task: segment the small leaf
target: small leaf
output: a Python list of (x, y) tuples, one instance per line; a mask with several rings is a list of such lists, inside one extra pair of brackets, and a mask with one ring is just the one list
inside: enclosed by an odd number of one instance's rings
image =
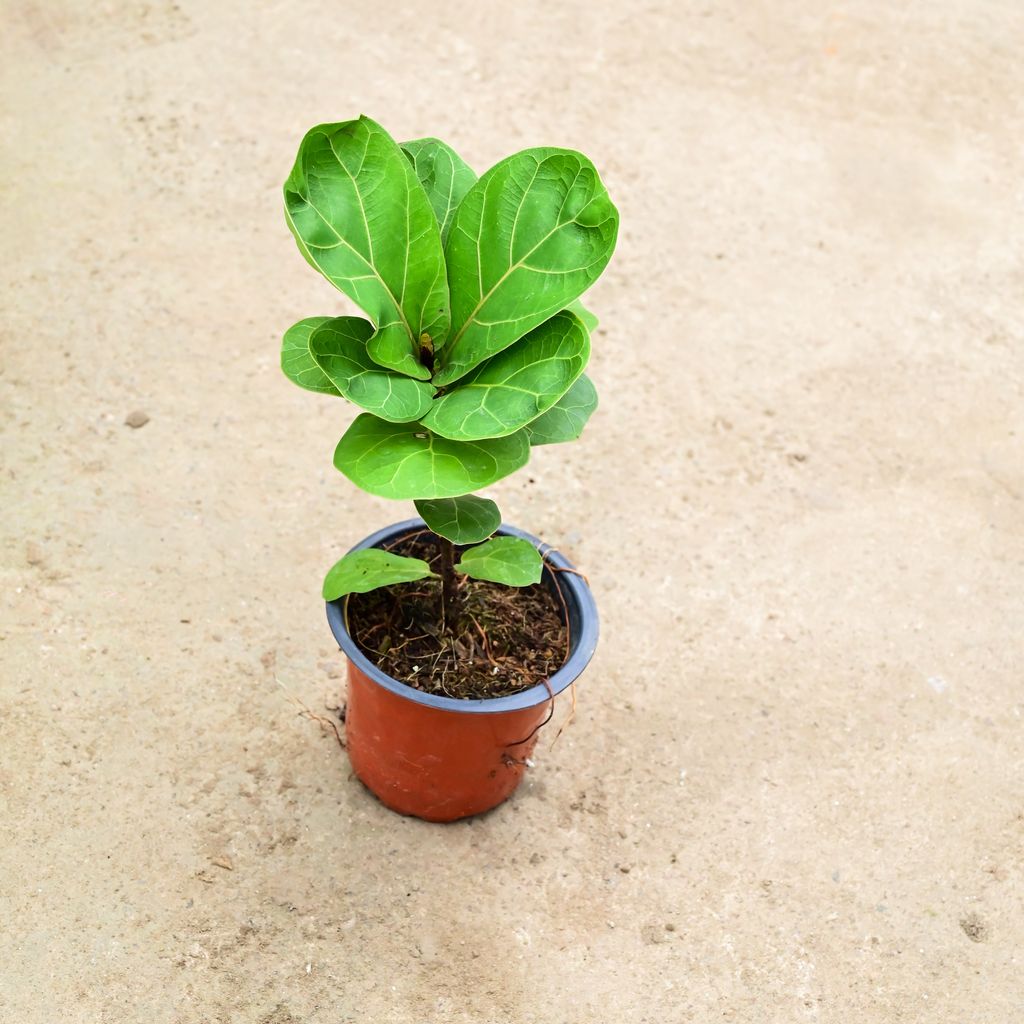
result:
[(332, 567), (325, 577), (322, 593), (325, 600), (332, 601), (350, 593), (365, 593), (384, 586), (417, 580), (434, 575), (426, 561), (415, 558), (400, 556), (378, 549), (370, 548), (348, 553)]
[(467, 192), (477, 180), (477, 175), (450, 146), (436, 138), (426, 138), (402, 143), (401, 147), (410, 161), (435, 213), (440, 228), (442, 244), (446, 238), (456, 209)]
[(501, 523), (501, 517), (497, 504), (491, 500), (473, 495), (463, 495), (458, 497), (415, 501), (415, 507), (431, 531), (457, 544), (475, 544), (491, 536)]
[(422, 423), (439, 434), (454, 440), (470, 440), (499, 437), (516, 431), (546, 411), (560, 399), (584, 370), (590, 353), (589, 336), (581, 321), (572, 313), (563, 310), (518, 341), (478, 367), (443, 396), (434, 401)]
[(523, 587), (540, 582), (544, 565), (537, 549), (526, 540), (513, 537), (497, 537), (464, 552), (455, 568), (474, 578), (517, 587)]
[(567, 305), (566, 309), (573, 313), (581, 319), (590, 334), (593, 334), (599, 324), (599, 318), (586, 308), (578, 298)]
[(526, 464), (530, 447), (523, 431), (505, 437), (471, 442), (457, 442), (435, 435), (419, 424), (391, 424), (367, 413), (356, 418), (339, 442), (334, 455), (334, 465), (354, 483), (371, 494), (390, 499), (420, 499), (460, 496), (489, 485)]
[(582, 375), (554, 406), (541, 416), (529, 423), (525, 428), (532, 446), (575, 440), (580, 436), (587, 421), (598, 405), (598, 397), (594, 385), (586, 375)]
[(618, 231), (618, 214), (592, 163), (580, 153), (553, 147), (524, 150), (496, 164), (470, 189), (456, 211), (445, 246), (451, 303), (451, 335), (442, 348), (434, 383), (439, 386), (450, 384), (536, 327), (577, 298), (597, 279), (611, 257)]
[(439, 228), (429, 201), (407, 157), (382, 127), (364, 116), (354, 121), (316, 126), (303, 137), (294, 166), (284, 187), (287, 222), (305, 259), (366, 312), (378, 330), (369, 343), (370, 356), (380, 364), (421, 380), (431, 375), (419, 360), (422, 336), (426, 334), (436, 348), (446, 337), (450, 319), (448, 290)]
[(323, 371), (318, 367), (309, 350), (309, 337), (316, 328), (332, 318), (325, 316), (302, 319), (288, 329), (283, 336), (281, 355), (281, 368), (285, 375), (297, 385), (310, 391), (338, 396), (339, 392)]
[(373, 326), (368, 321), (355, 317), (338, 317), (326, 321), (313, 330), (308, 343), (312, 358), (342, 396), (385, 420), (396, 422), (418, 420), (430, 410), (434, 389), (430, 384), (387, 370), (373, 361), (366, 352), (366, 344), (373, 333)]

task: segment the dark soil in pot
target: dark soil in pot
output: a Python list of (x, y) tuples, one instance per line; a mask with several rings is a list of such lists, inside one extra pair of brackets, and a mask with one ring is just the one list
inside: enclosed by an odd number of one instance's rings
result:
[[(350, 596), (348, 603), (348, 630), (365, 654), (388, 675), (418, 690), (455, 698), (481, 699), (508, 695), (544, 682), (566, 662), (568, 637), (564, 611), (557, 597), (541, 584), (518, 589), (458, 575), (464, 613), (456, 629), (441, 621), (441, 579), (428, 579)], [(387, 547), (395, 553), (424, 559), (438, 573), (441, 552), (433, 535), (424, 530)]]

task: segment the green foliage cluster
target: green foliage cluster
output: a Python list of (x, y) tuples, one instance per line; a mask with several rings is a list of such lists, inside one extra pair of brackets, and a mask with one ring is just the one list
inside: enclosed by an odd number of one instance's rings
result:
[[(348, 122), (320, 125), (305, 134), (284, 190), (287, 221), (304, 259), (363, 310), (368, 318), (319, 316), (302, 319), (285, 333), (281, 355), (283, 373), (302, 388), (347, 399), (363, 410), (338, 443), (333, 464), (357, 486), (384, 499), (412, 499), (429, 528), (455, 545), (478, 544), (463, 553), (454, 571), (514, 586), (540, 581), (541, 557), (528, 542), (506, 537), (490, 538), (501, 522), (495, 502), (471, 494), (526, 465), (532, 446), (576, 440), (598, 403), (594, 386), (584, 373), (596, 320), (577, 300), (607, 266), (617, 238), (618, 214), (590, 161), (577, 151), (547, 147), (527, 149), (502, 160), (479, 178), (449, 146), (434, 137), (399, 144), (375, 121), (362, 117)], [(432, 575), (425, 561), (363, 550), (340, 560), (323, 583), (325, 599)]]

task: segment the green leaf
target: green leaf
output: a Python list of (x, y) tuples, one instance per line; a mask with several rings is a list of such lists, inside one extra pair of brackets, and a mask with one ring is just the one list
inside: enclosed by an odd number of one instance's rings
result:
[(367, 413), (356, 418), (339, 442), (334, 455), (334, 465), (355, 484), (371, 494), (390, 499), (420, 499), (458, 496), (489, 485), (526, 464), (530, 448), (524, 431), (486, 441), (458, 442), (439, 437), (418, 424), (391, 424)]
[(599, 324), (599, 318), (586, 308), (579, 299), (567, 304), (566, 309), (573, 313), (581, 319), (589, 333), (593, 334)]
[(349, 552), (328, 571), (323, 584), (322, 593), (325, 600), (332, 601), (350, 593), (365, 593), (384, 586), (417, 580), (435, 575), (425, 560), (395, 555), (385, 551), (371, 548)]
[(452, 383), (489, 357), (496, 354), (564, 308), (596, 280), (612, 255), (618, 228), (618, 214), (590, 160), (577, 152), (551, 148), (528, 149), (496, 164), (469, 190), (456, 212), (444, 249), (451, 292), (452, 331), (440, 354), (440, 367), (433, 377), (438, 386)]
[(590, 353), (589, 336), (581, 321), (572, 313), (563, 310), (518, 341), (476, 368), (444, 396), (435, 400), (422, 423), (436, 433), (454, 440), (472, 440), (504, 436), (518, 430), (553, 406), (584, 370)]
[(422, 380), (431, 375), (418, 359), (425, 335), (436, 348), (445, 338), (449, 328), (449, 300), (439, 228), (429, 201), (407, 157), (383, 128), (364, 116), (355, 121), (320, 125), (310, 130), (302, 140), (294, 166), (284, 186), (286, 218), (305, 259), (366, 312), (378, 330), (369, 343), (369, 353), (377, 363)]
[(588, 377), (582, 374), (565, 395), (548, 411), (528, 424), (526, 430), (532, 446), (576, 440), (580, 435), (587, 421), (598, 405), (598, 397), (595, 387)]
[(302, 319), (288, 329), (283, 336), (281, 355), (281, 368), (285, 375), (297, 385), (310, 391), (338, 396), (339, 392), (320, 367), (318, 367), (309, 350), (309, 337), (315, 329), (332, 318), (324, 316)]
[(526, 540), (513, 537), (497, 537), (462, 553), (461, 560), (454, 568), (471, 577), (517, 587), (540, 583), (543, 567), (542, 559), (537, 549)]
[(373, 333), (373, 326), (368, 321), (354, 317), (341, 317), (331, 319), (317, 327), (310, 336), (308, 344), (313, 360), (343, 397), (384, 419), (394, 422), (418, 420), (429, 410), (435, 389), (428, 383), (397, 374), (378, 365), (367, 355), (366, 344)]
[(425, 138), (402, 143), (401, 147), (411, 162), (418, 178), (426, 193), (436, 216), (440, 229), (442, 244), (446, 239), (455, 211), (466, 193), (477, 180), (477, 175), (450, 146), (436, 138)]
[(501, 523), (501, 517), (497, 504), (491, 500), (473, 495), (463, 495), (458, 497), (415, 501), (415, 508), (431, 531), (457, 544), (475, 544), (492, 535)]

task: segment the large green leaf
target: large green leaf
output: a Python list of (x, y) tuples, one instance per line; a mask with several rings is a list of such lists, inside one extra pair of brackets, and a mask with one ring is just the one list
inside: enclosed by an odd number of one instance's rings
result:
[(474, 578), (519, 587), (539, 583), (542, 577), (543, 561), (537, 549), (526, 540), (513, 537), (497, 537), (463, 552), (456, 569)]
[(371, 357), (380, 364), (423, 380), (431, 375), (418, 358), (422, 346), (438, 346), (449, 330), (449, 302), (440, 232), (431, 205), (407, 157), (383, 128), (364, 116), (355, 121), (320, 125), (310, 130), (302, 140), (294, 166), (284, 188), (286, 217), (305, 259), (358, 304), (369, 316), (378, 330), (368, 345)]
[(582, 322), (573, 313), (562, 311), (472, 371), (444, 396), (434, 401), (422, 423), (438, 434), (456, 440), (472, 440), (503, 436), (518, 430), (553, 406), (585, 369), (590, 351), (589, 336)]
[(371, 359), (366, 350), (366, 344), (373, 333), (373, 326), (368, 321), (355, 317), (340, 317), (331, 319), (315, 328), (310, 336), (308, 344), (312, 358), (342, 396), (385, 420), (403, 422), (420, 419), (430, 409), (434, 388), (428, 383), (395, 373), (382, 367)]
[(309, 337), (317, 327), (331, 319), (327, 315), (302, 319), (288, 329), (283, 336), (281, 355), (281, 368), (287, 377), (301, 387), (311, 391), (338, 396), (338, 390), (320, 367), (315, 362), (309, 349)]
[(347, 554), (330, 569), (325, 578), (322, 590), (323, 598), (330, 602), (350, 593), (365, 593), (384, 586), (417, 580), (434, 575), (427, 563), (420, 559), (396, 555), (379, 549), (372, 548), (354, 551)]
[(501, 517), (497, 504), (491, 500), (473, 495), (462, 495), (457, 497), (415, 501), (415, 508), (431, 531), (457, 544), (475, 544), (492, 535), (501, 523)]
[(565, 395), (548, 411), (527, 425), (526, 430), (532, 446), (576, 440), (580, 435), (587, 421), (598, 405), (597, 389), (586, 375), (581, 375)]
[(440, 366), (433, 379), (438, 386), (451, 383), (564, 308), (596, 280), (612, 255), (618, 228), (618, 214), (589, 159), (576, 152), (552, 148), (537, 148), (523, 151), (496, 164), (469, 190), (457, 210), (444, 248), (451, 293), (451, 334), (440, 354)]
[(524, 432), (484, 441), (458, 442), (439, 437), (418, 424), (393, 424), (363, 413), (356, 418), (339, 442), (334, 455), (334, 465), (355, 484), (371, 494), (390, 499), (419, 499), (459, 496), (488, 485), (522, 467), (529, 458), (529, 444)]
[(456, 209), (467, 192), (477, 180), (477, 175), (450, 146), (436, 138), (426, 138), (402, 143), (401, 147), (410, 160), (434, 210), (440, 229), (442, 244), (446, 239)]

